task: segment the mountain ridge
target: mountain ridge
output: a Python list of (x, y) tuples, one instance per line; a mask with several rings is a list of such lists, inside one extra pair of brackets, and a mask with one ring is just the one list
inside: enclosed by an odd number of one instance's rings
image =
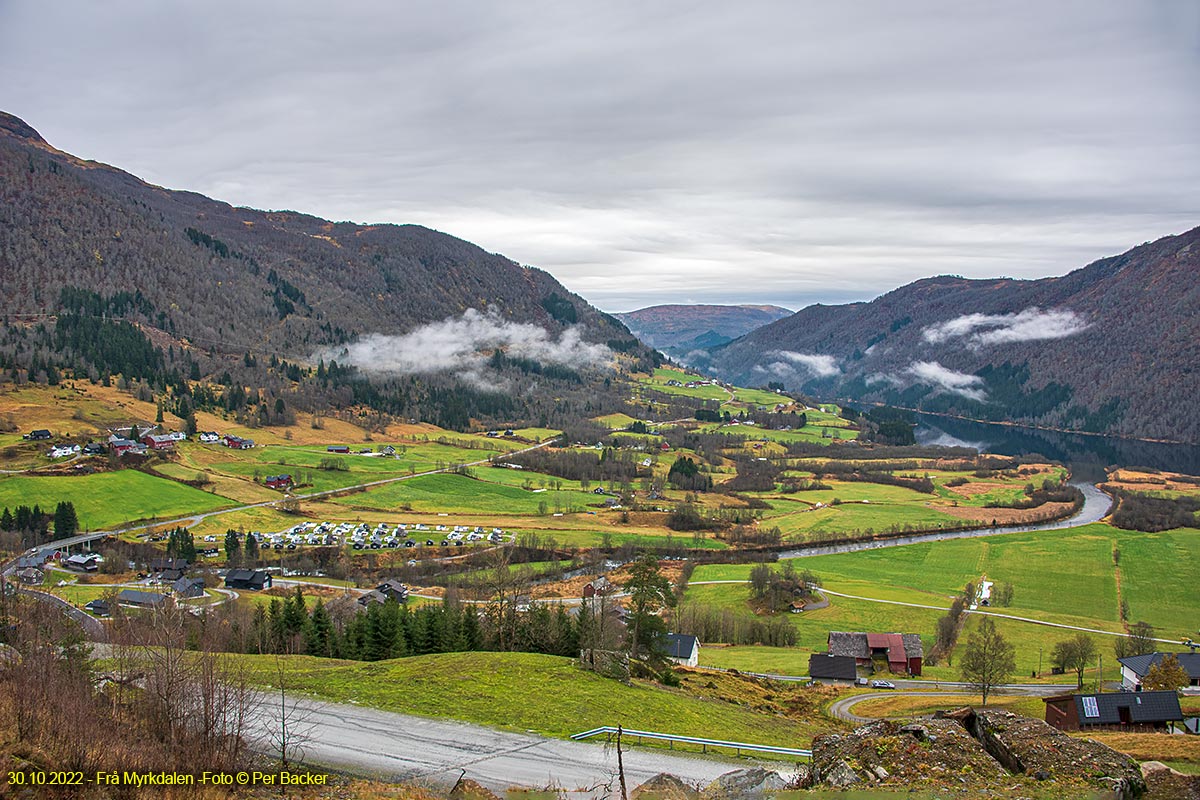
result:
[(705, 304), (660, 304), (614, 315), (648, 345), (669, 351), (675, 349), (689, 350), (696, 345), (693, 340), (710, 333), (729, 339), (737, 338), (758, 327), (791, 314), (790, 310), (778, 306), (749, 304), (733, 305)]
[(762, 383), (779, 380), (792, 389), (822, 396), (879, 402), (978, 419), (1045, 425), (1054, 428), (1188, 442), (1200, 442), (1200, 424), (1195, 420), (1200, 374), (1193, 366), (1200, 357), (1200, 291), (1193, 277), (1200, 269), (1200, 227), (1177, 235), (1164, 237), (1059, 276), (1030, 280), (965, 278), (947, 275), (924, 278), (885, 293), (871, 301), (837, 306), (811, 306), (713, 350), (705, 365), (729, 379)]

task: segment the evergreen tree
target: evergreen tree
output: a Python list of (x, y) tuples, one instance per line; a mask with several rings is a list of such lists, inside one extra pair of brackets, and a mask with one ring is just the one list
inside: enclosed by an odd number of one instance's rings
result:
[(658, 612), (663, 608), (675, 605), (675, 597), (669, 581), (661, 574), (656, 557), (649, 553), (636, 560), (630, 570), (630, 577), (624, 586), (629, 595), (630, 620), (628, 632), (628, 648), (633, 659), (639, 657), (639, 653), (653, 654), (658, 647), (666, 626)]
[(241, 539), (239, 535), (236, 531), (229, 529), (226, 534), (224, 542), (224, 546), (227, 562), (231, 567), (236, 565), (240, 562), (241, 548)]
[(335, 634), (331, 618), (323, 603), (318, 600), (309, 617), (305, 630), (305, 649), (308, 654), (323, 657), (333, 656), (333, 641)]
[(251, 533), (247, 533), (245, 538), (244, 555), (244, 559), (247, 566), (253, 566), (257, 564), (259, 556), (259, 547), (257, 539)]
[(54, 524), (56, 538), (64, 538), (74, 536), (78, 530), (78, 521), (74, 505), (70, 502), (64, 501), (58, 503), (55, 511)]
[(7, 506), (6, 506), (0, 516), (0, 530), (7, 531), (12, 531), (16, 530), (15, 525), (15, 519)]

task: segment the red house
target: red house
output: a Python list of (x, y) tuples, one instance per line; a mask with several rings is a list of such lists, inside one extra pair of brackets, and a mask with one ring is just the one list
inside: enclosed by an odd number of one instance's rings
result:
[(293, 484), (292, 477), (288, 474), (267, 476), (265, 480), (265, 484), (268, 488), (285, 490), (291, 488)]
[(152, 434), (147, 434), (142, 438), (141, 442), (151, 449), (158, 451), (173, 450), (175, 445), (175, 440), (166, 435)]
[(254, 448), (255, 444), (253, 440), (240, 437), (231, 434), (227, 434), (224, 438), (224, 445), (229, 448), (242, 450)]

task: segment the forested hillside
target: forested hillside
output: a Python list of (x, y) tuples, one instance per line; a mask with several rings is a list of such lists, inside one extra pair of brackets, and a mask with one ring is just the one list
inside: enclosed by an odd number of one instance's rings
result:
[[(574, 398), (590, 410), (621, 405), (594, 390), (617, 360), (629, 366), (652, 356), (619, 321), (598, 311), (547, 274), (437, 231), (411, 225), (335, 223), (291, 211), (269, 212), (234, 207), (203, 196), (152, 186), (123, 171), (57, 151), (21, 120), (0, 112), (0, 266), (6, 284), (0, 302), (7, 324), (0, 338), (0, 366), (6, 379), (56, 382), (65, 372), (98, 379), (119, 373), (199, 403), (213, 402), (263, 420), (290, 406), (354, 406), (461, 427), (471, 418), (542, 419), (570, 408)], [(528, 390), (534, 385), (554, 389), (543, 398)]]
[(1200, 442), (1200, 417), (1196, 414), (1200, 383), (1200, 232), (1199, 228), (1180, 235), (1166, 237), (1059, 277), (1036, 280), (969, 280), (951, 275), (925, 279), (889, 292), (873, 301), (839, 306), (811, 306), (713, 351), (710, 367), (725, 377), (748, 383), (784, 382), (788, 388), (823, 397), (875, 401), (990, 420), (1017, 421), (1083, 431)]

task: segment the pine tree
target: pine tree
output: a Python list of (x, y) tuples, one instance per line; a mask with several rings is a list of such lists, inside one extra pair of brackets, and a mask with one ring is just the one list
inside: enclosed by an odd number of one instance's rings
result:
[(257, 564), (259, 556), (259, 547), (257, 539), (251, 533), (247, 533), (245, 538), (244, 559), (247, 566), (252, 566)]
[(239, 535), (236, 531), (229, 529), (226, 534), (224, 542), (224, 546), (227, 562), (230, 566), (235, 566), (240, 562), (241, 548), (241, 539)]
[(333, 645), (334, 631), (331, 618), (323, 603), (318, 600), (309, 617), (305, 630), (305, 649), (308, 654), (323, 657), (330, 657), (333, 652)]
[(78, 530), (78, 521), (75, 509), (72, 502), (63, 501), (57, 504), (54, 519), (55, 534), (57, 538), (64, 538), (74, 536)]
[(15, 520), (7, 505), (0, 516), (0, 530), (7, 531), (15, 531)]

